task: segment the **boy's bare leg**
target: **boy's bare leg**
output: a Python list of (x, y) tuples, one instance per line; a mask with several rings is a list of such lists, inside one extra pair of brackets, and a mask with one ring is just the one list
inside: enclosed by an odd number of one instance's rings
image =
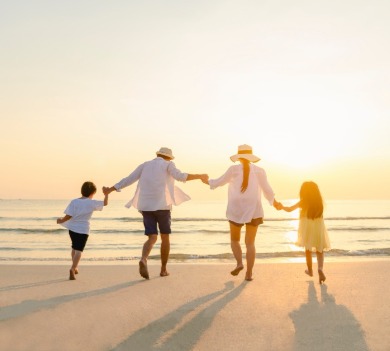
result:
[(69, 279), (71, 280), (75, 280), (75, 276), (77, 268), (78, 265), (81, 258), (82, 252), (77, 250), (72, 250), (72, 266), (70, 270), (70, 275)]
[(169, 257), (170, 249), (170, 241), (169, 234), (161, 234), (161, 246), (160, 250), (161, 256), (161, 269), (160, 276), (164, 277), (169, 275), (168, 271), (167, 270), (167, 265)]
[[(72, 261), (73, 263), (73, 259), (75, 254), (75, 250), (73, 248), (71, 252)], [(78, 274), (78, 270), (77, 265), (74, 271), (75, 274)]]

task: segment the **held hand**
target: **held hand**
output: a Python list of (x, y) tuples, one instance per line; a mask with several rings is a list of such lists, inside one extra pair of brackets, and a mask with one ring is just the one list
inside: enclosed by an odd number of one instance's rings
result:
[(202, 182), (207, 185), (209, 184), (208, 179), (209, 181), (209, 177), (208, 174), (202, 174), (200, 179), (201, 179)]
[(279, 202), (275, 200), (274, 201), (273, 205), (278, 211), (281, 210), (283, 207), (283, 205)]
[(110, 191), (109, 192), (110, 188), (108, 187), (103, 186), (102, 189), (103, 194), (105, 195), (109, 195)]

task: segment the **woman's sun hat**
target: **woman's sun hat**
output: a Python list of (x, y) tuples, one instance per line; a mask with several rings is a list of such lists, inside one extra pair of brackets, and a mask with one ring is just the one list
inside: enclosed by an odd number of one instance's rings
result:
[(239, 145), (237, 154), (234, 155), (229, 158), (234, 162), (238, 161), (240, 158), (245, 159), (251, 162), (257, 162), (261, 159), (253, 154), (252, 147), (248, 145), (244, 144), (245, 145)]
[(161, 155), (167, 157), (171, 159), (174, 159), (174, 157), (172, 153), (172, 150), (166, 147), (161, 147), (159, 151), (156, 152), (157, 157), (159, 155)]

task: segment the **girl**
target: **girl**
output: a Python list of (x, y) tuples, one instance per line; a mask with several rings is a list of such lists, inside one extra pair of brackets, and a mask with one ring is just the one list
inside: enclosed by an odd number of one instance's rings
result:
[(79, 273), (77, 267), (89, 236), (90, 226), (90, 221), (93, 211), (99, 210), (100, 212), (108, 203), (108, 194), (105, 194), (104, 201), (92, 200), (92, 199), (96, 192), (96, 186), (91, 182), (87, 181), (82, 186), (81, 191), (82, 197), (72, 200), (64, 212), (65, 216), (57, 219), (57, 223), (62, 225), (69, 230), (69, 234), (72, 242), (72, 249), (71, 253), (72, 259), (72, 264), (69, 277), (70, 280), (76, 280), (75, 275)]
[(246, 255), (247, 268), (245, 278), (248, 281), (253, 280), (252, 273), (256, 255), (255, 246), (255, 241), (258, 225), (262, 224), (264, 214), (261, 199), (262, 192), (271, 205), (281, 205), (274, 198), (274, 193), (267, 180), (266, 172), (263, 169), (252, 164), (260, 160), (257, 156), (253, 155), (251, 146), (247, 145), (239, 145), (237, 154), (230, 157), (233, 162), (239, 161), (240, 164), (232, 166), (219, 178), (215, 179), (211, 179), (207, 182), (212, 190), (229, 183), (228, 198), (228, 202), (226, 214), (230, 227), (231, 248), (237, 263), (236, 268), (230, 273), (235, 276), (244, 268), (242, 260), (242, 251), (240, 243), (241, 228), (245, 225), (246, 233), (245, 232)]
[(326, 277), (323, 271), (324, 259), (324, 250), (330, 250), (330, 242), (324, 222), (323, 215), (323, 202), (321, 194), (317, 184), (311, 181), (303, 183), (300, 190), (300, 201), (294, 205), (289, 207), (281, 206), (280, 208), (288, 212), (290, 212), (300, 207), (300, 218), (298, 230), (298, 239), (296, 245), (306, 248), (305, 249), (307, 268), (304, 272), (310, 276), (313, 276), (312, 261), (312, 251), (316, 252), (318, 266), (319, 282), (321, 284), (325, 281)]

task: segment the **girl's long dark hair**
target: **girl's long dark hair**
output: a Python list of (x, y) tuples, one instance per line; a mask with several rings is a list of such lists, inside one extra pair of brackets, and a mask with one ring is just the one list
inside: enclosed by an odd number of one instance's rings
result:
[(303, 183), (300, 190), (300, 203), (301, 211), (306, 214), (307, 218), (312, 219), (319, 218), (323, 216), (323, 200), (317, 184), (311, 181)]
[(250, 167), (250, 161), (243, 159), (240, 158), (240, 160), (243, 166), (243, 179), (241, 187), (241, 192), (243, 193), (247, 190), (249, 177)]

